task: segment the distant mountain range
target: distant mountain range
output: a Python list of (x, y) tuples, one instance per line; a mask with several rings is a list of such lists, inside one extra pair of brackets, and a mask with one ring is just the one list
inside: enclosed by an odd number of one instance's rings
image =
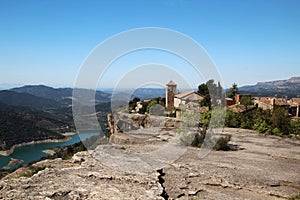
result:
[[(54, 88), (42, 85), (30, 85), (0, 91), (0, 150), (6, 150), (17, 144), (34, 141), (48, 139), (60, 139), (65, 137), (60, 133), (67, 132), (74, 132), (75, 130), (72, 112), (72, 100), (73, 88)], [(95, 99), (98, 121), (104, 126), (107, 120), (107, 114), (110, 110), (110, 104), (111, 94), (100, 91), (95, 91)], [(77, 89), (84, 94), (90, 94), (91, 90), (85, 89)]]
[(286, 97), (290, 98), (295, 97), (300, 97), (300, 77), (293, 77), (287, 80), (280, 80), (265, 82), (259, 82), (255, 85), (245, 86), (239, 87), (239, 92), (242, 93), (248, 93), (254, 96), (269, 96)]
[(163, 88), (139, 88), (135, 90), (132, 96), (133, 97), (137, 97), (143, 99), (153, 98), (160, 97), (165, 97), (166, 90)]
[(62, 107), (62, 105), (58, 102), (54, 100), (37, 96), (27, 93), (20, 93), (8, 90), (3, 90), (5, 91), (0, 91), (0, 102), (1, 102), (8, 105), (15, 106), (21, 106), (30, 107), (39, 110), (45, 111), (54, 110)]
[[(73, 89), (71, 88), (54, 88), (43, 85), (27, 85), (29, 86), (25, 86), (11, 89), (10, 91), (21, 93), (25, 93), (33, 95), (39, 97), (47, 99), (50, 99), (60, 103), (64, 105), (71, 105), (72, 101), (71, 96), (72, 98)], [(96, 103), (106, 102), (110, 101), (111, 94), (100, 91), (96, 91), (95, 93), (95, 97)], [(87, 89), (79, 89), (85, 91), (90, 91)]]

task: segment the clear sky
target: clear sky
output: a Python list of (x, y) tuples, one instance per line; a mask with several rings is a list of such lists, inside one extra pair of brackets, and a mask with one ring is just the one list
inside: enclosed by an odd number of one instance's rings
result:
[[(109, 37), (123, 31), (135, 28), (146, 27), (160, 27), (172, 29), (183, 33), (191, 37), (204, 47), (215, 63), (227, 88), (234, 82), (241, 86), (269, 80), (286, 79), (293, 76), (300, 76), (300, 0), (271, 0), (267, 1), (253, 0), (223, 1), (181, 0), (121, 1), (45, 0), (28, 1), (16, 0), (0, 0), (0, 83), (44, 84), (56, 87), (67, 86), (72, 86), (80, 66), (89, 53), (100, 43)], [(108, 87), (113, 86), (113, 82), (108, 79), (103, 86)]]

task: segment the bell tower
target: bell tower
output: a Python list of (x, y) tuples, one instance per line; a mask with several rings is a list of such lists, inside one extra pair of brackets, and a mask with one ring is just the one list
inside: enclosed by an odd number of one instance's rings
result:
[(171, 79), (167, 85), (166, 83), (166, 108), (173, 108), (174, 106), (174, 98), (176, 94), (177, 85), (176, 85)]

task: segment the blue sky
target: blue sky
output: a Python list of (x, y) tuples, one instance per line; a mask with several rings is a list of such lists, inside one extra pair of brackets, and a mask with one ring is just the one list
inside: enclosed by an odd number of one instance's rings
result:
[[(233, 81), (240, 85), (254, 84), (259, 81), (286, 79), (293, 76), (300, 76), (300, 1), (283, 0), (263, 1), (248, 0), (240, 1), (214, 1), (172, 0), (160, 1), (156, 0), (150, 1), (87, 1), (79, 0), (75, 1), (45, 0), (30, 1), (12, 0), (0, 0), (0, 83), (44, 84), (56, 87), (73, 85), (81, 64), (91, 51), (100, 43), (111, 36), (130, 29), (145, 27), (161, 27), (175, 30), (184, 33), (198, 42), (207, 52), (215, 63), (223, 79), (225, 87), (230, 87)], [(106, 81), (102, 87), (113, 87), (113, 82)], [(199, 83), (203, 82), (199, 78)], [(192, 84), (197, 84), (195, 80)]]

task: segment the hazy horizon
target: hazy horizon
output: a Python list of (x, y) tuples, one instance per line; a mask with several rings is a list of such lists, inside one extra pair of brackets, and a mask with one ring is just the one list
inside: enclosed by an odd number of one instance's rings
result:
[[(74, 88), (74, 85), (68, 85), (60, 86), (42, 83), (33, 84), (11, 83), (0, 83), (0, 90), (7, 90), (20, 87), (27, 86), (37, 86), (41, 85), (50, 87), (55, 88)], [(294, 76), (284, 79), (269, 80), (265, 80), (257, 81), (257, 82), (253, 84), (241, 85), (238, 84), (238, 87), (248, 86), (253, 85), (255, 85), (260, 82), (270, 82), (274, 81), (287, 80), (294, 77), (300, 77), (300, 75), (298, 76)], [(114, 89), (114, 87), (97, 87), (96, 90), (110, 90), (110, 91)], [(158, 89), (166, 87), (164, 86), (156, 86), (158, 87), (152, 86), (146, 86), (138, 88), (145, 88)], [(180, 87), (180, 84), (178, 88), (180, 90), (188, 90), (192, 88), (187, 87)], [(135, 87), (126, 87), (122, 88), (118, 88), (120, 89), (124, 89), (124, 90), (128, 89), (132, 89)], [(192, 89), (196, 90), (198, 86), (198, 85), (194, 87)], [(229, 87), (225, 87), (225, 89), (228, 89), (232, 86), (230, 85)], [(92, 88), (84, 88), (83, 86), (83, 89), (94, 89)], [(204, 82), (200, 82), (199, 85), (203, 83), (206, 83)], [(234, 82), (231, 84), (236, 83), (238, 82)]]
[[(253, 1), (174, 1), (151, 1), (147, 2), (131, 1), (127, 2), (119, 1), (102, 2), (98, 1), (79, 2), (59, 1), (37, 1), (33, 0), (28, 2), (16, 1), (0, 1), (0, 24), (2, 28), (0, 35), (0, 67), (1, 71), (0, 80), (7, 85), (15, 85), (42, 84), (54, 87), (72, 87), (75, 81), (81, 66), (90, 53), (100, 44), (107, 39), (121, 32), (144, 27), (159, 27), (174, 30), (186, 35), (202, 46), (215, 64), (226, 88), (230, 87), (234, 82), (240, 86), (253, 85), (259, 82), (287, 79), (298, 74), (300, 77), (300, 45), (300, 26), (298, 22), (300, 17), (300, 1), (273, 1), (269, 2)], [(205, 81), (195, 78), (192, 68), (181, 58), (162, 51), (153, 51), (136, 51), (121, 57), (111, 66), (111, 74), (123, 75), (127, 68), (146, 63), (162, 63), (177, 71), (186, 79), (192, 78), (190, 85), (197, 85)], [(108, 74), (101, 87), (107, 88), (114, 87), (118, 80)], [(167, 74), (158, 74), (164, 83), (173, 77)], [(135, 81), (126, 83), (129, 88)]]

